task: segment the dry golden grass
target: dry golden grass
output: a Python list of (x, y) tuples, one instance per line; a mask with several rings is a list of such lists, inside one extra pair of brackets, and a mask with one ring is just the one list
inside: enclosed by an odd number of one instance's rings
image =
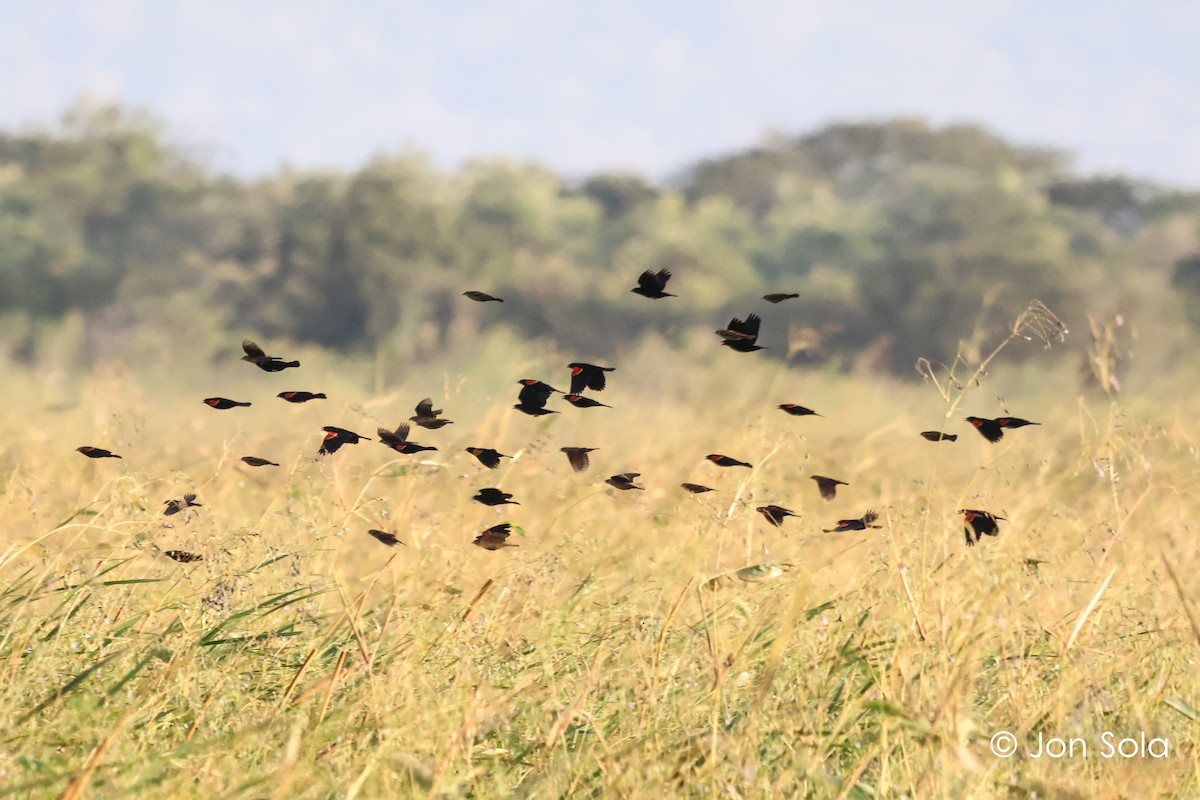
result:
[[(616, 408), (565, 412), (543, 421), (512, 412), (517, 377), (539, 377), (562, 387), (561, 355), (505, 357), (503, 342), (487, 344), (461, 374), (385, 377), (388, 392), (367, 391), (371, 376), (311, 357), (303, 371), (268, 376), (236, 362), (202, 378), (152, 378), (110, 370), (74, 384), (62, 375), (11, 373), (3, 418), (0, 573), (0, 797), (718, 796), (729, 797), (1196, 797), (1200, 566), (1193, 535), (1196, 435), (1189, 397), (1118, 398), (1079, 394), (1075, 359), (1051, 349), (1038, 367), (1006, 371), (939, 396), (936, 386), (786, 369), (760, 358), (705, 349), (674, 355), (652, 342), (623, 359), (602, 399)], [(367, 442), (315, 461), (321, 424), (340, 424), (365, 434), (407, 418), (423, 395), (433, 393), (455, 425), (413, 437), (441, 448), (412, 459)], [(1000, 393), (1011, 413), (1044, 422), (988, 445), (961, 417), (1001, 415)], [(1168, 739), (1167, 758), (1104, 758), (1102, 732)], [(959, 507), (1002, 513), (1002, 535), (965, 548)], [(1032, 758), (1039, 735), (1086, 739), (1088, 757)], [(481, 529), (511, 520), (519, 547), (488, 553), (469, 544)], [(837, 535), (819, 531), (874, 507), (883, 529)], [(514, 493), (522, 505), (493, 510), (470, 501), (475, 490), (492, 484)], [(599, 446), (589, 473), (572, 473), (558, 447)], [(489, 445), (515, 457), (490, 473), (461, 449)], [(278, 390), (325, 390), (332, 399), (295, 408), (273, 398)], [(641, 471), (646, 492), (616, 492), (602, 479), (618, 471)], [(811, 474), (829, 474), (850, 482), (830, 504), (818, 498)], [(253, 408), (216, 413), (198, 402), (213, 393), (255, 401)], [(162, 502), (194, 489), (204, 507), (164, 518)], [(753, 508), (775, 502), (801, 514), (775, 530)], [(1015, 733), (1023, 753), (1003, 760), (988, 750), (997, 731)], [(71, 451), (81, 443), (112, 447), (126, 460), (90, 462)], [(702, 458), (721, 451), (755, 463), (756, 469), (719, 469)], [(775, 409), (781, 401), (809, 404), (825, 416), (794, 419)], [(366, 534), (368, 527), (395, 531), (406, 546), (387, 549)], [(236, 460), (247, 453), (276, 458), (283, 467), (249, 470)], [(916, 432), (944, 425), (959, 442), (928, 444)], [(181, 565), (160, 554), (173, 548), (203, 554), (203, 562)], [(689, 479), (719, 491), (692, 497), (677, 487)]]

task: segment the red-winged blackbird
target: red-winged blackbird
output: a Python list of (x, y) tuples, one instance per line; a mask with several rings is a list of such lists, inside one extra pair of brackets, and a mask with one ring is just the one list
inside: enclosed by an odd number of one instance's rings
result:
[(251, 402), (241, 402), (221, 397), (205, 398), (204, 403), (215, 409), (225, 410), (237, 407), (246, 407), (251, 406)]
[(638, 286), (630, 291), (651, 299), (677, 296), (663, 291), (671, 276), (671, 272), (666, 269), (661, 269), (656, 273), (646, 270), (638, 277)]
[(191, 563), (203, 560), (203, 556), (185, 551), (177, 550), (168, 550), (163, 552), (163, 554), (174, 561), (182, 563)]
[(367, 533), (383, 544), (389, 546), (394, 546), (398, 544), (404, 545), (394, 534), (380, 530), (374, 529), (369, 529)]
[(477, 458), (479, 462), (489, 469), (497, 469), (502, 458), (511, 458), (511, 456), (504, 455), (493, 449), (487, 448), (469, 447), (464, 450)]
[(621, 473), (609, 477), (605, 482), (615, 488), (622, 490), (642, 490), (645, 488), (635, 483), (635, 479), (639, 477), (641, 473)]
[(937, 431), (924, 431), (919, 434), (927, 440), (933, 442), (944, 441), (948, 441), (952, 442), (957, 440), (958, 436), (955, 434), (948, 434)]
[(435, 430), (452, 423), (452, 421), (438, 417), (442, 413), (442, 409), (433, 409), (431, 398), (425, 398), (419, 402), (415, 408), (416, 416), (410, 417), (410, 421), (414, 422), (421, 427)]
[(582, 472), (587, 470), (590, 464), (589, 453), (599, 448), (573, 447), (562, 447), (561, 452), (565, 453), (571, 466), (575, 472)]
[(279, 464), (264, 458), (253, 456), (244, 456), (240, 460), (252, 467), (271, 466), (280, 466)]
[(820, 494), (822, 498), (828, 501), (832, 501), (836, 495), (836, 487), (840, 485), (849, 485), (846, 482), (823, 476), (812, 476), (812, 479), (817, 482)]
[(301, 366), (299, 361), (286, 362), (278, 357), (268, 355), (256, 344), (249, 339), (243, 341), (242, 346), (246, 355), (240, 359), (254, 364), (264, 371), (271, 372), (279, 372), (288, 368)]
[(496, 506), (506, 504), (520, 504), (512, 499), (513, 495), (496, 488), (485, 488), (480, 490), (472, 499), (485, 505), (492, 506)]
[(292, 403), (302, 403), (316, 399), (327, 399), (325, 393), (315, 393), (304, 391), (288, 391), (277, 394), (278, 397)]
[(574, 362), (567, 365), (571, 372), (571, 378), (570, 395), (578, 395), (586, 389), (601, 391), (605, 389), (606, 385), (605, 372), (614, 372), (615, 368), (598, 366), (584, 363)]
[(601, 407), (610, 408), (612, 407), (581, 395), (575, 394), (568, 394), (563, 398), (577, 408), (588, 408)]
[(873, 510), (865, 513), (861, 518), (855, 519), (847, 519), (839, 520), (835, 528), (831, 529), (822, 529), (826, 532), (840, 532), (858, 530), (864, 530), (868, 528), (881, 528), (882, 526), (871, 524), (878, 518), (878, 514)]
[(202, 507), (202, 505), (196, 502), (196, 494), (192, 493), (186, 493), (182, 499), (172, 499), (164, 502), (164, 515), (170, 516), (190, 507)]
[(506, 541), (511, 534), (511, 523), (503, 523), (491, 527), (483, 531), (473, 540), (473, 544), (489, 551), (493, 551), (508, 547), (515, 547), (520, 546)]
[[(1006, 518), (998, 516), (986, 511), (966, 509), (960, 509), (958, 513), (963, 514), (966, 525), (964, 531), (967, 546), (970, 547), (977, 543), (983, 535), (998, 536), (999, 530), (996, 520), (1005, 520)], [(971, 539), (974, 532), (974, 540)]]
[(738, 466), (752, 468), (751, 464), (720, 454), (709, 454), (705, 458), (719, 466), (728, 467)]
[(91, 446), (82, 446), (75, 449), (91, 459), (108, 458), (115, 458), (120, 459), (123, 457), (108, 450)]
[(522, 379), (517, 382), (523, 386), (519, 393), (518, 403), (513, 407), (531, 416), (538, 416), (559, 412), (546, 409), (544, 407), (551, 393), (561, 393), (560, 391), (540, 381), (532, 379)]
[(1003, 430), (996, 420), (993, 420), (971, 416), (965, 419), (974, 426), (984, 438), (991, 442), (998, 442), (1003, 436)]
[(345, 429), (333, 426), (326, 426), (322, 428), (326, 433), (324, 440), (318, 452), (319, 455), (330, 455), (346, 444), (356, 444), (361, 440), (371, 441), (370, 437), (366, 437)]
[(819, 416), (821, 415), (809, 408), (792, 403), (787, 403), (778, 405), (778, 408), (784, 411), (789, 415), (798, 416), (815, 415)]
[(502, 299), (480, 291), (471, 290), (462, 293), (464, 296), (477, 302), (504, 302)]
[(691, 493), (696, 494), (704, 493), (714, 491), (712, 488), (703, 485), (685, 482), (681, 484), (682, 488)]
[(1018, 428), (1033, 425), (1039, 425), (1042, 423), (1032, 422), (1024, 419), (1011, 417), (1000, 417), (994, 421), (1002, 428)]
[(777, 304), (789, 299), (798, 298), (800, 294), (796, 293), (771, 293), (763, 296), (763, 299), (770, 303)]
[(382, 444), (400, 453), (410, 455), (425, 451), (435, 451), (436, 447), (422, 445), (408, 440), (410, 426), (406, 424), (400, 424), (395, 431), (390, 431), (384, 428), (378, 428), (377, 433)]
[(726, 329), (720, 329), (716, 331), (717, 335), (723, 338), (722, 345), (739, 352), (751, 352), (764, 349), (756, 344), (759, 334), (761, 319), (757, 314), (750, 314), (744, 321), (738, 318), (733, 318)]
[(784, 518), (789, 516), (798, 517), (800, 516), (785, 508), (775, 505), (764, 505), (756, 508), (767, 520), (771, 524), (776, 527), (782, 527)]

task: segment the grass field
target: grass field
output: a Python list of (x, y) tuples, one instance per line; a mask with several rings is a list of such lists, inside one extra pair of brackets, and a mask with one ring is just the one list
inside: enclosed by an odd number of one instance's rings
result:
[[(614, 409), (571, 410), (541, 421), (513, 412), (518, 377), (539, 377), (563, 389), (569, 354), (510, 352), (501, 340), (486, 343), (457, 371), (401, 375), (305, 353), (303, 370), (268, 376), (236, 361), (196, 374), (107, 368), (79, 381), (59, 372), (10, 370), (3, 420), (0, 575), (0, 797), (677, 797), (1197, 797), (1198, 783), (1200, 561), (1194, 541), (1198, 468), (1194, 394), (1144, 391), (1111, 399), (1081, 387), (1079, 357), (1060, 348), (1037, 353), (1032, 363), (942, 385), (818, 372), (713, 348), (674, 354), (652, 341), (622, 359), (601, 399)], [(407, 458), (368, 441), (317, 461), (321, 425), (338, 424), (368, 435), (408, 418), (417, 399), (430, 393), (456, 424), (413, 437), (440, 450)], [(1004, 516), (1000, 536), (966, 548), (958, 508), (982, 508)], [(989, 445), (962, 418), (1007, 413), (1040, 421)], [(517, 547), (490, 553), (470, 545), (477, 532), (502, 520), (514, 523)], [(877, 508), (882, 529), (827, 535), (821, 528)], [(512, 491), (521, 505), (492, 510), (469, 500), (484, 485)], [(588, 473), (571, 472), (559, 446), (599, 446)], [(1167, 741), (1131, 758), (1111, 754), (1107, 745), (1143, 735)], [(488, 445), (515, 457), (490, 473), (462, 449)], [(287, 388), (326, 391), (331, 400), (292, 407), (273, 397)], [(616, 492), (602, 480), (619, 471), (641, 472), (645, 492)], [(162, 502), (194, 490), (204, 507), (165, 518)], [(213, 412), (199, 402), (214, 393), (255, 402), (252, 408)], [(753, 508), (771, 502), (800, 514), (773, 529)], [(849, 481), (832, 503), (819, 499), (811, 474)], [(1068, 758), (1034, 757), (1049, 738), (1077, 739)], [(124, 460), (89, 461), (72, 450), (83, 443), (113, 448)], [(703, 461), (713, 451), (752, 461), (756, 469), (722, 469)], [(1003, 730), (1015, 735), (1020, 753), (1000, 759), (989, 744)], [(774, 407), (784, 401), (813, 406), (823, 417), (790, 418)], [(366, 534), (368, 527), (394, 531), (405, 544), (389, 550)], [(248, 453), (273, 458), (283, 466), (250, 470), (237, 460)], [(959, 441), (929, 444), (916, 433), (945, 426)], [(161, 554), (174, 548), (203, 555), (203, 561), (180, 565)], [(679, 482), (707, 483), (718, 491), (692, 497)]]

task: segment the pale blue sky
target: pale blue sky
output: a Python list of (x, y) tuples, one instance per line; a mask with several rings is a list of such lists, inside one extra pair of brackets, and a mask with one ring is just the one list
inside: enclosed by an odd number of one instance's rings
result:
[(1083, 171), (1120, 170), (1170, 183), (1200, 186), (1200, 7), (1195, 1), (1131, 3), (990, 0), (983, 2), (716, 0), (445, 0), (441, 2), (328, 2), (324, 0), (42, 0), (36, 3), (4, 3), (0, 39), (0, 127), (49, 122), (85, 91), (148, 109), (165, 120), (172, 135), (207, 152), (213, 166), (245, 174), (271, 171), (283, 163), (355, 167), (375, 152), (415, 146), (449, 167), (472, 155), (509, 155), (536, 160), (573, 175), (619, 167), (663, 178), (697, 158), (751, 145), (769, 131), (808, 132), (828, 121), (917, 114), (937, 122), (976, 120), (1022, 143), (1054, 145), (1076, 151)]

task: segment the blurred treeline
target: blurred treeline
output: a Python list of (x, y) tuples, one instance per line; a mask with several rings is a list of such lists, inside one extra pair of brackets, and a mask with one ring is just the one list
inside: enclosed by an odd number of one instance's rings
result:
[[(970, 124), (936, 128), (915, 120), (832, 125), (809, 135), (782, 138), (695, 164), (662, 185), (626, 173), (567, 178), (535, 164), (481, 159), (447, 172), (418, 154), (381, 155), (353, 172), (288, 170), (254, 180), (219, 175), (142, 113), (80, 104), (53, 129), (0, 133), (0, 356), (33, 363), (49, 358), (84, 365), (106, 358), (191, 351), (201, 358), (251, 335), (286, 350), (286, 341), (361, 354), (388, 351), (420, 362), (503, 325), (519, 338), (543, 338), (580, 357), (610, 357), (651, 330), (677, 340), (711, 333), (735, 314), (764, 313), (767, 357), (846, 368), (856, 363), (912, 376), (916, 357), (951, 360), (964, 339), (981, 345), (1037, 297), (1059, 314), (1082, 352), (1119, 322), (1151, 334), (1164, 359), (1189, 343), (1200, 291), (1200, 193), (1157, 186), (1118, 176), (1080, 177), (1065, 152), (1016, 146)], [(628, 293), (642, 269), (670, 268), (677, 299), (647, 302)], [(505, 306), (480, 306), (460, 296), (468, 288), (504, 296)], [(770, 308), (760, 298), (766, 292), (798, 292), (801, 298)]]

